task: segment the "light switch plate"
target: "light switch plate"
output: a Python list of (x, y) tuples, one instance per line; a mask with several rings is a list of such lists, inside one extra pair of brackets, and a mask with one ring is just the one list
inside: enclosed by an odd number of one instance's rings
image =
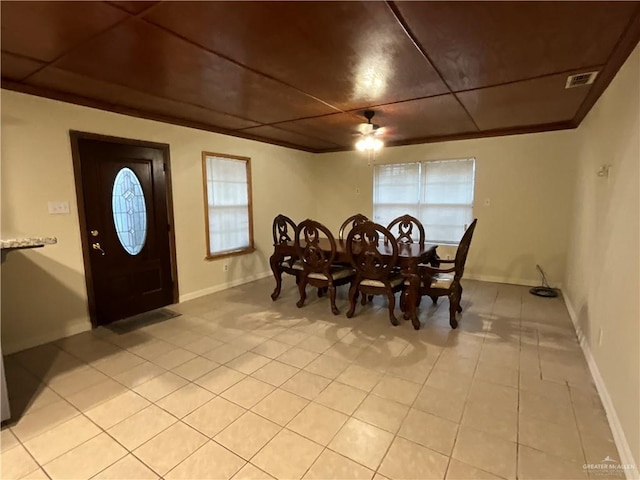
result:
[(48, 210), (49, 214), (70, 214), (69, 205), (69, 201), (48, 201)]

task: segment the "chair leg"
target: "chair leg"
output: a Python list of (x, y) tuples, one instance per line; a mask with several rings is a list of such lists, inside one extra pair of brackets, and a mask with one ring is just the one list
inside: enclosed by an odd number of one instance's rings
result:
[(452, 329), (456, 329), (458, 325), (458, 323), (456, 319), (456, 312), (459, 307), (459, 306), (456, 295), (452, 293), (449, 297), (450, 307), (449, 305), (450, 317), (450, 325)]
[(357, 301), (358, 293), (359, 281), (354, 281), (351, 285), (349, 292), (349, 297), (350, 307), (346, 315), (349, 319), (353, 316), (355, 311)]
[(437, 305), (438, 297), (436, 296), (430, 296), (431, 299), (433, 303), (433, 305)]
[(407, 302), (409, 298), (409, 293), (408, 289), (406, 289), (401, 292), (402, 301), (404, 304), (404, 308), (402, 308), (403, 314), (403, 319), (408, 321), (409, 317), (409, 312), (407, 308)]
[(461, 285), (459, 288), (458, 301), (458, 303), (457, 312), (460, 313), (462, 312), (461, 302), (463, 289)]
[(335, 303), (336, 299), (336, 289), (334, 285), (329, 285), (328, 289), (330, 300), (331, 306), (331, 310), (334, 315), (338, 315), (340, 313), (338, 308), (337, 308)]
[(296, 304), (299, 309), (303, 306), (306, 299), (306, 285), (307, 281), (306, 277), (303, 278), (299, 280), (298, 286), (300, 297), (299, 301)]
[(388, 304), (389, 312), (389, 316), (391, 323), (395, 326), (399, 325), (399, 321), (397, 319), (394, 314), (395, 304), (395, 295), (392, 289), (388, 287), (387, 290)]

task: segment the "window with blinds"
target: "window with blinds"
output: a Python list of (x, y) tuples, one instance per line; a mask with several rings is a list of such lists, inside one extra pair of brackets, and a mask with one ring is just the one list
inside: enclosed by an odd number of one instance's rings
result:
[(447, 160), (400, 164), (378, 165), (374, 166), (374, 180), (373, 209), (375, 222), (386, 226), (395, 218), (404, 214), (409, 214), (419, 219), (424, 227), (428, 243), (457, 244), (473, 218), (474, 181), (475, 173), (475, 158), (463, 159)]
[(203, 173), (205, 181), (205, 190), (206, 212), (205, 217), (207, 241), (207, 258), (217, 258), (223, 256), (247, 253), (254, 250), (252, 220), (250, 159), (245, 157), (239, 157), (203, 152)]

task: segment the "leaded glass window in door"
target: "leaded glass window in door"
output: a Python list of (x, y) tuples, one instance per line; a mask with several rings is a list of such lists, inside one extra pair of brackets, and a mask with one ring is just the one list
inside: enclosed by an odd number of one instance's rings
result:
[(145, 243), (147, 230), (147, 215), (144, 195), (140, 181), (130, 168), (123, 167), (115, 177), (112, 193), (112, 213), (118, 238), (123, 248), (131, 255), (137, 255), (142, 249)]

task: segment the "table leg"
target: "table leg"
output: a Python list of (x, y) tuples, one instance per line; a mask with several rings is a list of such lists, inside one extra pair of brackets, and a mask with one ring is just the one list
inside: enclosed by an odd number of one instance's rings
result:
[(281, 291), (282, 281), (282, 274), (281, 263), (284, 257), (275, 253), (270, 257), (270, 265), (276, 282), (276, 286), (271, 296), (271, 297), (274, 302), (279, 296)]

